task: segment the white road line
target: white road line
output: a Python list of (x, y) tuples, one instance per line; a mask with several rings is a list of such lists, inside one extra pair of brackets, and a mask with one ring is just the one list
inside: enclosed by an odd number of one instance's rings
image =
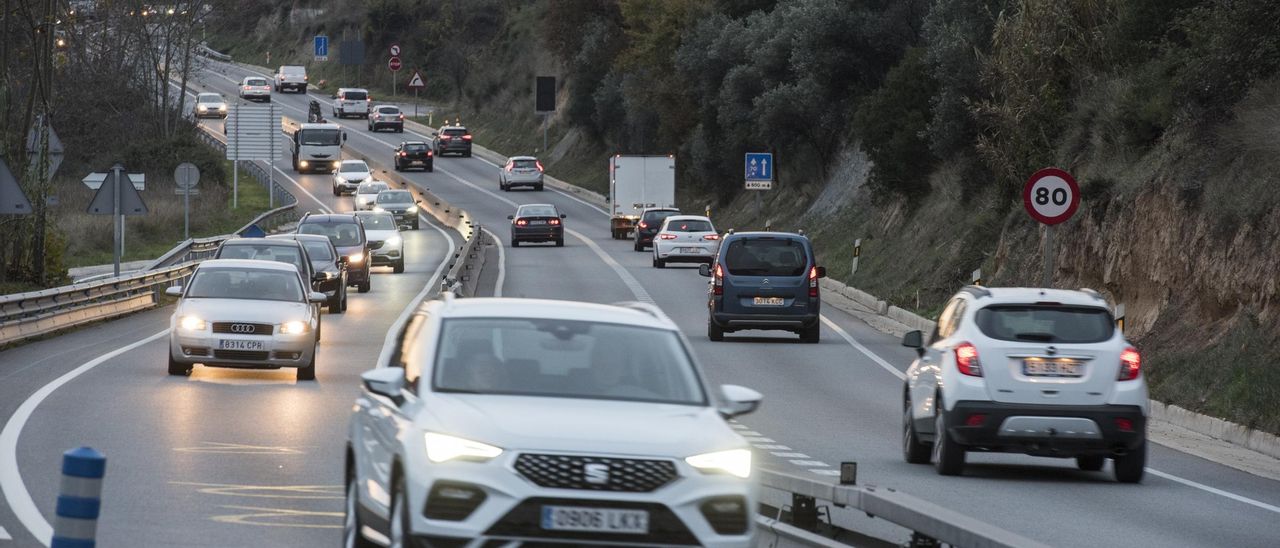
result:
[(785, 458), (792, 459), (790, 458), (801, 459), (807, 459), (812, 458), (808, 455), (803, 453), (795, 452), (773, 452), (772, 455), (781, 458)]
[(775, 440), (766, 437), (762, 437), (742, 436), (745, 440), (752, 444), (765, 443), (774, 443)]
[(327, 213), (335, 213), (330, 207), (320, 200), (284, 171), (274, 165), (269, 166), (295, 185), (298, 189), (309, 197), (318, 204), (321, 210)]
[(1271, 512), (1280, 514), (1280, 507), (1275, 506), (1206, 485), (1202, 484), (1150, 468), (1146, 468), (1146, 471), (1157, 476), (1227, 498), (1263, 509)]
[(5, 527), (0, 527), (0, 540), (12, 540), (12, 538), (9, 534), (4, 528)]
[(758, 444), (754, 446), (759, 449), (775, 451), (788, 451), (792, 449), (789, 446), (777, 444)]
[(839, 335), (849, 344), (899, 379), (905, 379), (905, 373), (900, 371), (865, 347), (834, 322), (830, 320), (824, 315), (821, 316), (822, 322)]
[(790, 460), (789, 462), (794, 465), (802, 467), (828, 467), (829, 465), (824, 462), (815, 460), (808, 460), (799, 459), (795, 460)]
[(376, 369), (384, 367), (388, 360), (393, 347), (392, 342), (399, 333), (410, 315), (416, 310), (421, 300), (434, 288), (439, 286), (441, 277), (454, 251), (456, 243), (452, 236), (436, 224), (433, 219), (419, 212), (419, 218), (425, 221), (430, 226), (446, 238), (449, 244), (441, 262), (432, 276), (421, 292), (406, 305), (397, 319), (388, 330), (384, 338), (384, 345), (375, 364)]
[(830, 476), (840, 476), (840, 470), (826, 469), (810, 469), (809, 472), (817, 475)]
[(42, 402), (58, 388), (95, 367), (115, 357), (161, 338), (170, 332), (166, 329), (153, 335), (102, 355), (81, 365), (47, 384), (28, 397), (11, 416), (0, 433), (0, 488), (8, 505), (23, 526), (44, 546), (49, 546), (54, 531), (32, 499), (20, 475), (17, 458), (17, 443), (23, 428), (37, 407)]
[(752, 430), (745, 430), (738, 433), (742, 435), (745, 436), (763, 436), (760, 433)]
[(498, 264), (498, 273), (495, 285), (494, 293), (493, 297), (502, 297), (506, 274), (505, 257), (505, 246), (500, 238), (494, 233), (487, 228), (482, 227), (482, 231), (486, 233), (497, 245), (499, 263)]
[(640, 282), (616, 260), (605, 252), (599, 245), (584, 235), (574, 230), (565, 229), (565, 231), (586, 244), (604, 262), (611, 267), (628, 287), (638, 301), (653, 304), (657, 304)]

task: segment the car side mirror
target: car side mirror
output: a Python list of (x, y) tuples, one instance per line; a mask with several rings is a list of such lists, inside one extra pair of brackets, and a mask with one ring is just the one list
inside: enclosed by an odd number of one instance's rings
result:
[(512, 215), (508, 215), (507, 218), (509, 220), (514, 220), (514, 216)]
[(726, 419), (751, 413), (758, 408), (763, 398), (759, 392), (739, 385), (725, 384), (720, 387), (724, 402), (718, 409), (719, 414)]
[(429, 134), (433, 137), (434, 137), (438, 136), (438, 132), (434, 131), (433, 131)]
[(567, 215), (565, 214), (560, 214), (560, 218), (562, 219), (566, 219), (567, 217)]
[(385, 367), (364, 372), (361, 377), (365, 389), (374, 394), (389, 398), (398, 405), (404, 401), (403, 390), (406, 382), (404, 369), (397, 367)]
[(330, 97), (332, 99), (337, 99), (338, 97), (336, 93), (332, 93)]
[(320, 292), (313, 291), (309, 293), (309, 301), (312, 303), (323, 303), (327, 301), (327, 297), (324, 293)]
[(184, 288), (181, 286), (173, 286), (166, 288), (165, 293), (167, 296), (181, 297)]
[(705, 277), (711, 277), (711, 266), (707, 264), (700, 264), (698, 271), (700, 276)]
[(345, 142), (348, 140), (348, 136), (347, 132), (344, 131), (342, 134), (342, 141)]
[(826, 268), (823, 266), (816, 266), (817, 273), (817, 277), (820, 278), (825, 278), (827, 275)]
[(913, 330), (904, 334), (901, 344), (906, 347), (915, 348), (918, 355), (924, 356), (923, 338), (921, 330)]

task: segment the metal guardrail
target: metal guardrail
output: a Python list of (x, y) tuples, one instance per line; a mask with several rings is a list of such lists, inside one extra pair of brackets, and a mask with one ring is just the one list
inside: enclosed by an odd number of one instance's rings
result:
[[(778, 535), (791, 541), (790, 545), (828, 545), (812, 537), (822, 512), (816, 501), (826, 501), (839, 508), (849, 508), (889, 522), (913, 532), (912, 546), (936, 546), (939, 541), (955, 547), (970, 548), (1048, 548), (1045, 544), (1021, 536), (917, 497), (890, 488), (867, 486), (837, 484), (792, 474), (759, 468), (761, 485), (765, 488), (780, 492), (791, 499), (790, 508), (794, 528), (787, 534), (775, 531)], [(825, 516), (833, 529), (853, 529), (834, 522), (837, 518), (828, 507)], [(796, 534), (795, 529), (801, 529), (802, 533)]]

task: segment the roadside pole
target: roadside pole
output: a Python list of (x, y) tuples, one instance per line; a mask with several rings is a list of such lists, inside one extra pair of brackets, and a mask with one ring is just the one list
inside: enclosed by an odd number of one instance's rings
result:
[(1055, 248), (1054, 245), (1054, 225), (1045, 225), (1043, 259), (1043, 270), (1041, 282), (1041, 287), (1050, 287), (1052, 283), (1052, 277), (1054, 265)]
[(1043, 253), (1043, 271), (1041, 279), (1041, 287), (1052, 287), (1054, 268), (1054, 226), (1070, 219), (1079, 207), (1080, 193), (1078, 185), (1072, 176), (1063, 170), (1056, 168), (1043, 168), (1034, 173), (1024, 184), (1023, 193), (1024, 208), (1032, 218), (1045, 226)]
[[(754, 198), (755, 206), (755, 215), (758, 220), (762, 216), (763, 204), (763, 191), (771, 190), (773, 185), (775, 168), (772, 153), (755, 153), (747, 152), (744, 158), (744, 189), (757, 191)], [(765, 231), (770, 229), (770, 222), (765, 222)]]
[(114, 264), (113, 272), (115, 277), (120, 276), (120, 268), (123, 243), (123, 217), (121, 213), (120, 186), (121, 173), (123, 170), (123, 166), (119, 164), (115, 164), (112, 168), (113, 218), (113, 266)]

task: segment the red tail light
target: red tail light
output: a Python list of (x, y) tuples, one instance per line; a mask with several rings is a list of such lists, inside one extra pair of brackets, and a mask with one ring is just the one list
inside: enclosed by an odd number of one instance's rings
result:
[(967, 416), (965, 421), (965, 425), (971, 427), (977, 427), (981, 426), (986, 422), (987, 414), (975, 413)]
[(719, 240), (720, 238), (718, 234), (709, 234), (703, 236), (703, 240), (714, 241)]
[(543, 165), (539, 162), (541, 161), (535, 161), (536, 167), (540, 173), (545, 171)]
[(1133, 424), (1132, 420), (1128, 418), (1115, 418), (1115, 424), (1117, 429), (1123, 432), (1134, 432)]
[(525, 219), (519, 219), (514, 222), (518, 226), (527, 226), (529, 222)]
[(451, 140), (452, 137), (448, 135), (444, 134), (442, 134), (438, 137), (442, 140), (446, 140), (445, 141)]
[(557, 226), (561, 224), (561, 221), (558, 219), (549, 219), (548, 224), (553, 226)]
[(404, 118), (405, 118), (403, 113), (399, 114), (399, 120), (404, 120)]
[(401, 157), (406, 157), (407, 155), (407, 153), (403, 151), (399, 153), (400, 158)]
[(506, 171), (510, 173), (511, 172), (512, 172), (514, 167), (513, 164), (508, 164), (505, 168)]
[(977, 377), (982, 377), (983, 375), (977, 349), (972, 343), (964, 342), (954, 348), (957, 367), (962, 374)]
[(640, 221), (638, 225), (641, 228), (648, 228), (648, 223), (644, 221)]
[(659, 234), (659, 238), (663, 240), (673, 240), (677, 238), (678, 237), (674, 234), (669, 234), (663, 233), (665, 234)]
[(1139, 351), (1132, 347), (1128, 347), (1122, 352), (1120, 357), (1121, 365), (1118, 380), (1124, 381), (1137, 379), (1140, 375), (1141, 371), (1141, 357)]
[(371, 103), (372, 99), (372, 97), (371, 96), (367, 96), (366, 101), (367, 103)]
[(723, 272), (721, 264), (716, 264), (713, 274), (713, 295), (723, 295)]
[(462, 136), (463, 140), (467, 141), (471, 141), (472, 140), (472, 136), (469, 134), (467, 134)]
[(429, 157), (432, 157), (434, 151), (428, 150), (426, 154), (428, 158)]
[(809, 272), (809, 297), (819, 297), (819, 292), (818, 273), (817, 266), (812, 266)]

